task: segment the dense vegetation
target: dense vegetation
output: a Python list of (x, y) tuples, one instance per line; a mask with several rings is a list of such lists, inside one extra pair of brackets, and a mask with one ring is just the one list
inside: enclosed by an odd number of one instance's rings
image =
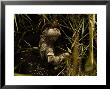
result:
[[(92, 76), (96, 76), (97, 74), (97, 15), (93, 14), (15, 14), (14, 19), (14, 72), (16, 76), (48, 76), (46, 75), (53, 76), (85, 76), (87, 75)], [(60, 54), (58, 53), (66, 52), (70, 53), (71, 57), (71, 58), (64, 61), (57, 65), (53, 65), (41, 59), (40, 52), (39, 54), (39, 49), (38, 45), (39, 45), (40, 36), (45, 28), (50, 26), (50, 25), (54, 19), (52, 18), (56, 18), (58, 19), (61, 33), (61, 35), (55, 43), (54, 45), (55, 49), (55, 54)]]

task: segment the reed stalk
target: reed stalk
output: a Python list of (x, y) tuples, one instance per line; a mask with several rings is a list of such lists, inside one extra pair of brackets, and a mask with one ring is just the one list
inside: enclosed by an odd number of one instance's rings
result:
[(93, 70), (94, 60), (94, 54), (93, 45), (94, 33), (93, 35), (95, 26), (94, 23), (95, 25), (95, 14), (90, 14), (89, 16), (88, 14), (89, 24), (89, 28), (88, 26), (89, 32), (89, 45), (90, 43), (89, 48), (89, 55), (85, 65), (85, 71), (89, 72)]

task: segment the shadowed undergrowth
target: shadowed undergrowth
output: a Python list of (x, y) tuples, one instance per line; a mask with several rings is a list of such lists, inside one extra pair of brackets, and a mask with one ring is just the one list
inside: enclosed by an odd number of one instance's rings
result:
[[(14, 70), (15, 76), (96, 76), (97, 74), (97, 23), (97, 15), (93, 14), (15, 14), (14, 19)], [(58, 18), (59, 28), (61, 32), (61, 35), (55, 43), (54, 46), (55, 54), (57, 55), (62, 53), (67, 52), (71, 55), (71, 57), (57, 65), (53, 65), (45, 60), (42, 61), (39, 51), (39, 46), (40, 36), (44, 30), (45, 29), (49, 27), (52, 23), (54, 19), (54, 18)]]

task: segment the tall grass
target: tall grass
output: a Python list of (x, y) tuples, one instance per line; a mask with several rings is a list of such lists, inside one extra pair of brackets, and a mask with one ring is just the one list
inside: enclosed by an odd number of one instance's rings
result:
[[(14, 35), (15, 40), (14, 38), (15, 44), (14, 42), (15, 52), (15, 61), (14, 65), (15, 69), (15, 75), (19, 75), (24, 76), (25, 74), (28, 75), (48, 75), (67, 76), (83, 76), (87, 75), (91, 76), (92, 75), (96, 75), (97, 69), (97, 54), (95, 54), (97, 51), (97, 46), (96, 42), (97, 36), (97, 28), (96, 21), (97, 23), (96, 16), (97, 18), (96, 14), (50, 14), (37, 14), (39, 15), (33, 14), (16, 14), (14, 17), (14, 30), (15, 28)], [(55, 52), (56, 55), (61, 53), (68, 52), (70, 55), (70, 57), (68, 58), (60, 64), (56, 65), (57, 66), (51, 65), (49, 64), (44, 61), (42, 62), (40, 58), (39, 49), (39, 45), (40, 35), (42, 34), (43, 30), (50, 26), (55, 17), (56, 18), (57, 18), (59, 22), (59, 28), (61, 32), (61, 36), (59, 38), (56, 42), (54, 46)]]
[(94, 44), (93, 46), (94, 42), (93, 44), (94, 34), (93, 35), (95, 28), (95, 15), (94, 14), (90, 15), (92, 14), (88, 15), (89, 21), (89, 28), (88, 26), (89, 34), (89, 45), (90, 43), (89, 48), (89, 54), (85, 67), (85, 71), (86, 71), (88, 72), (93, 71), (94, 65), (94, 60), (95, 62), (94, 57), (94, 49), (93, 51)]

